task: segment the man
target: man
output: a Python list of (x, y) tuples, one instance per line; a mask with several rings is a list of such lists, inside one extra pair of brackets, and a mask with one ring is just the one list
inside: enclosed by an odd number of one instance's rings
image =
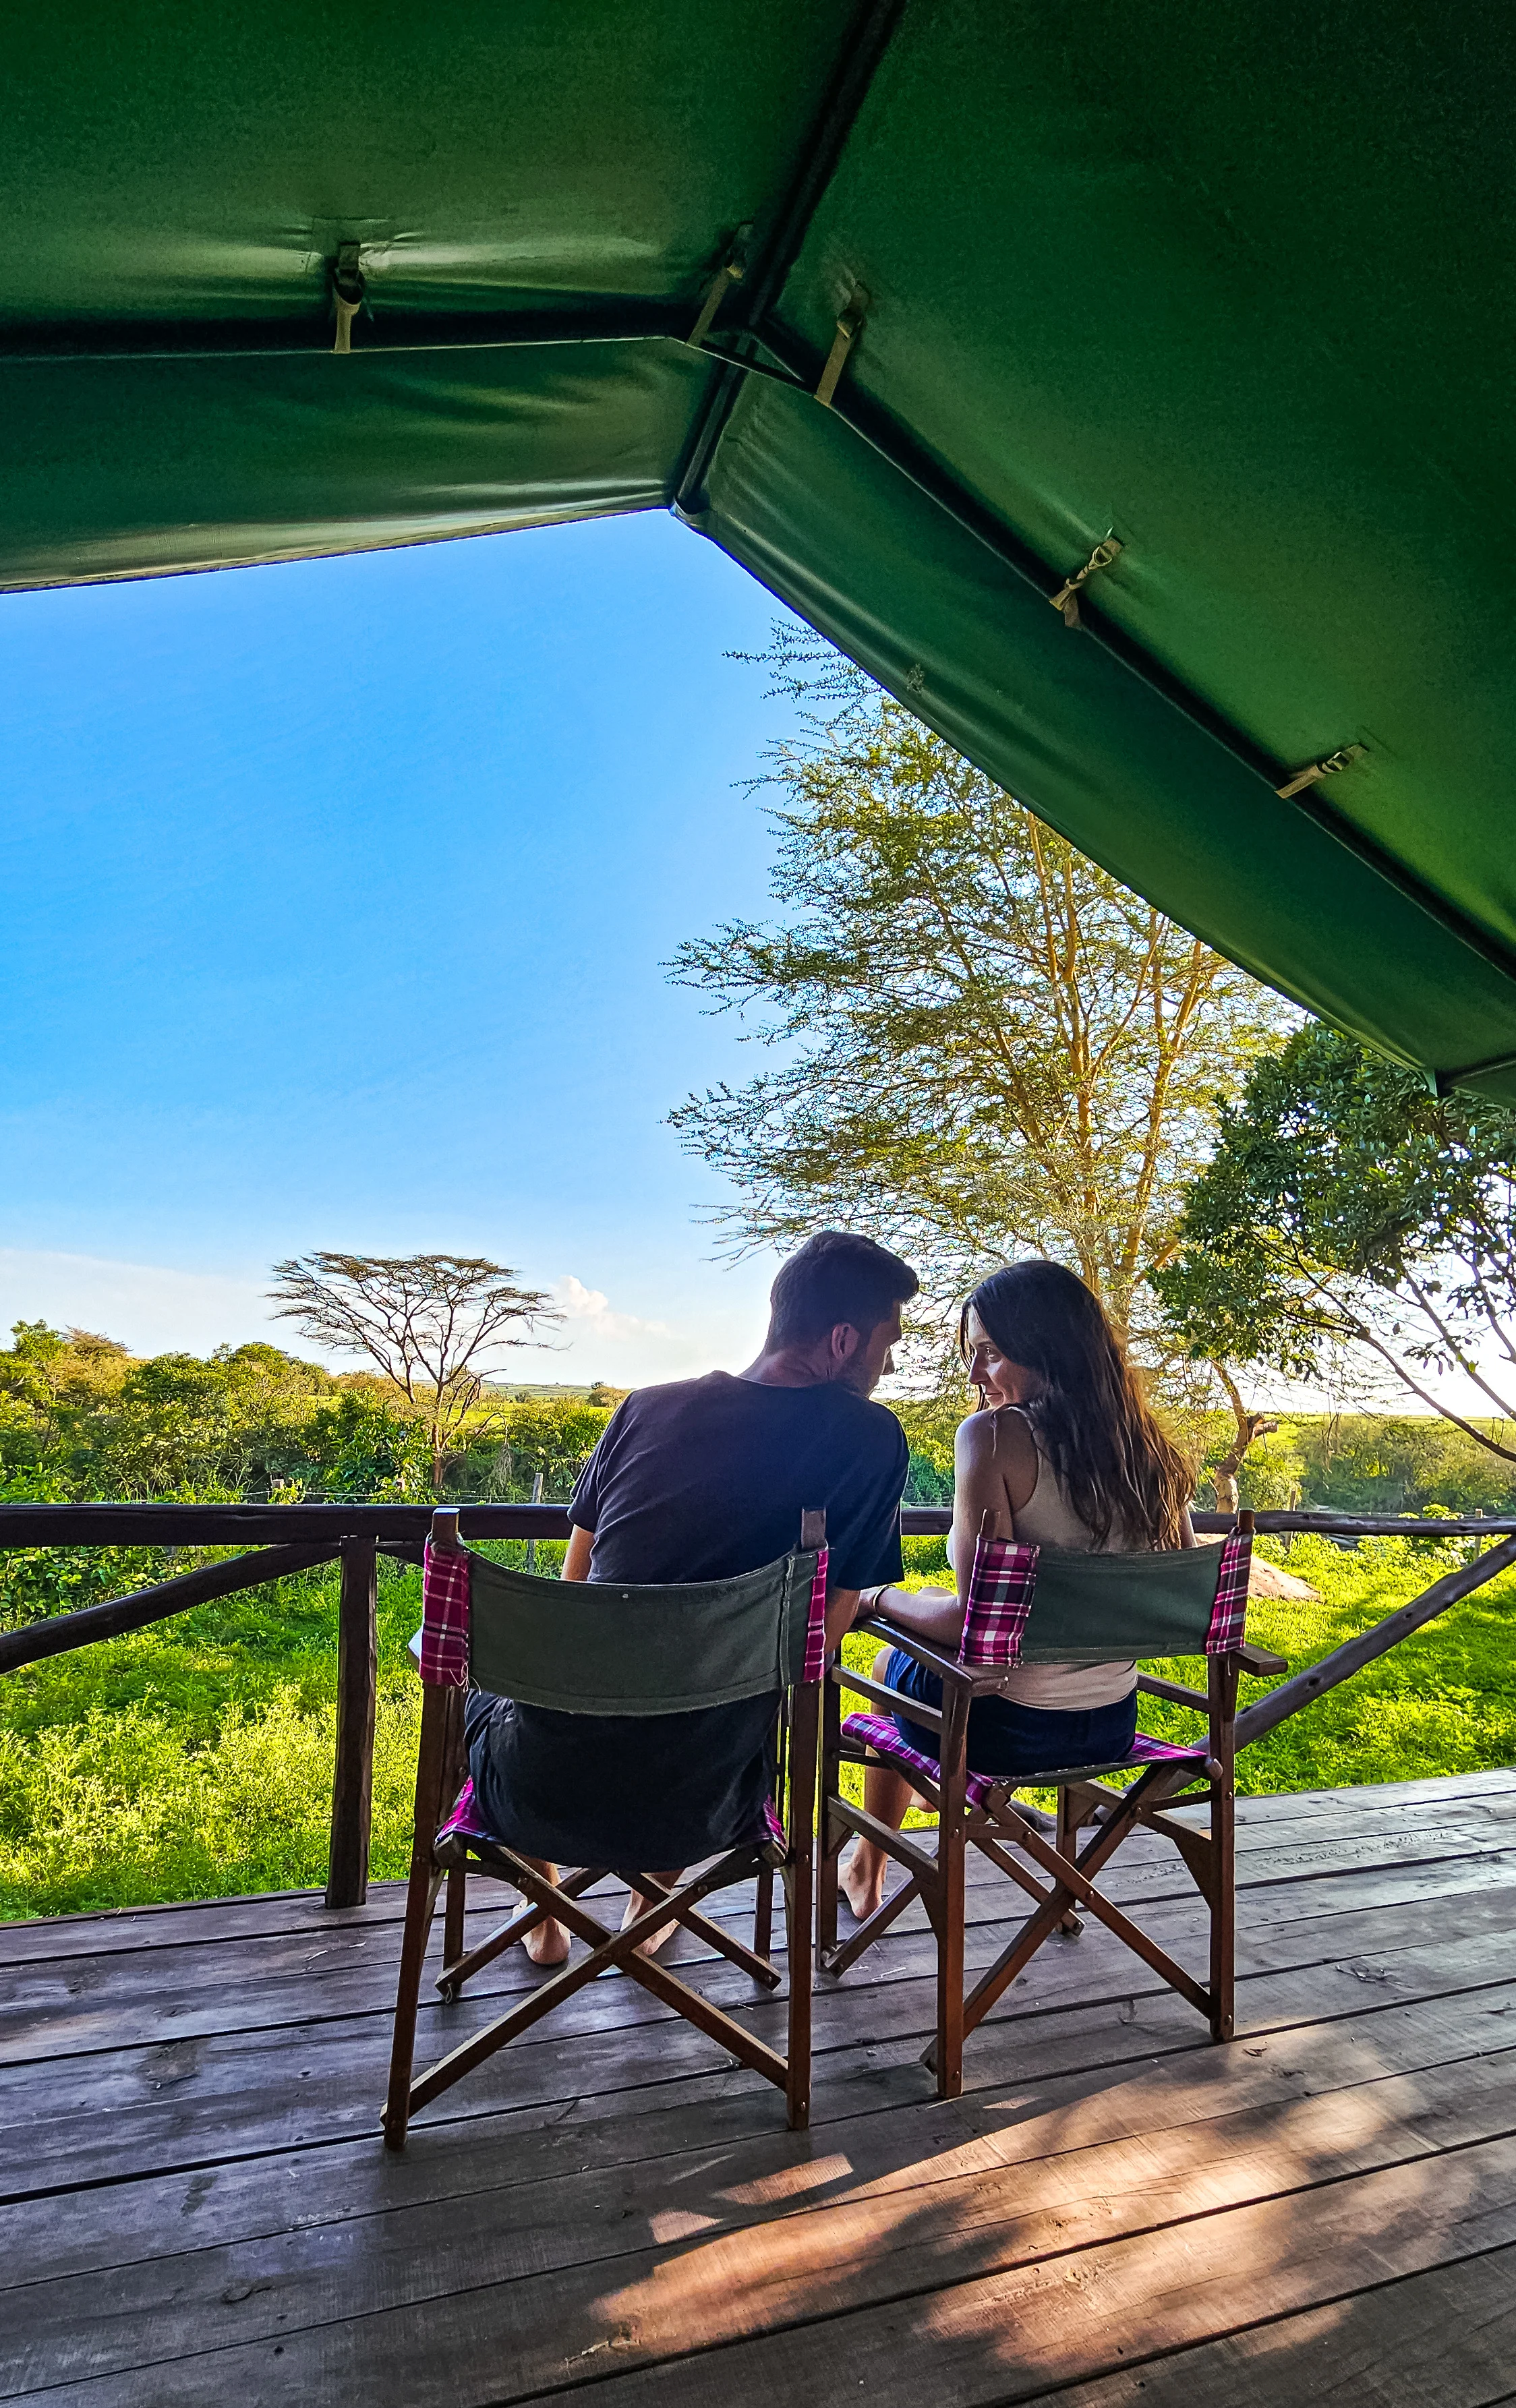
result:
[[(829, 1230), (809, 1238), (781, 1268), (772, 1286), (770, 1325), (758, 1358), (738, 1375), (718, 1372), (633, 1393), (614, 1413), (573, 1492), (565, 1579), (664, 1584), (729, 1578), (776, 1560), (795, 1547), (803, 1509), (825, 1508), (828, 1549), (827, 1644), (834, 1649), (855, 1617), (860, 1591), (902, 1577), (897, 1512), (908, 1471), (908, 1444), (897, 1419), (869, 1398), (892, 1365), (903, 1305), (918, 1291), (918, 1278), (901, 1259), (862, 1236)], [(612, 1829), (621, 1801), (638, 1800), (638, 1824), (654, 1826), (658, 1858), (672, 1866), (752, 1835), (768, 1788), (772, 1704), (763, 1698), (682, 1715), (578, 1719), (473, 1693), (466, 1716), (471, 1771), (485, 1815), (546, 1870), (571, 1854), (556, 1823), (571, 1799), (577, 1828), (601, 1813)], [(568, 1932), (551, 1920), (529, 1936), (528, 1951), (540, 1965), (564, 1961)], [(644, 1910), (634, 1894), (625, 1919)]]

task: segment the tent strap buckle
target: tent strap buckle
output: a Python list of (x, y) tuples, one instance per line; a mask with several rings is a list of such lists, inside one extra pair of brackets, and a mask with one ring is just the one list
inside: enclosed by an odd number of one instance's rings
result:
[(1061, 612), (1066, 626), (1077, 629), (1080, 623), (1078, 595), (1092, 576), (1111, 566), (1123, 548), (1123, 541), (1108, 530), (1107, 536), (1096, 543), (1086, 562), (1074, 572), (1056, 594), (1050, 597), (1051, 606)]
[(332, 277), (332, 289), (336, 317), (333, 351), (337, 354), (348, 354), (351, 351), (350, 332), (353, 320), (365, 302), (365, 280), (360, 265), (360, 244), (347, 241), (339, 246)]
[(1303, 767), (1275, 790), (1281, 799), (1290, 799), (1318, 781), (1344, 770), (1365, 755), (1366, 749), (1362, 743), (1353, 742)]
[(813, 396), (822, 407), (830, 408), (837, 386), (852, 350), (863, 331), (871, 297), (863, 286), (856, 286), (846, 308), (837, 320), (837, 333)]

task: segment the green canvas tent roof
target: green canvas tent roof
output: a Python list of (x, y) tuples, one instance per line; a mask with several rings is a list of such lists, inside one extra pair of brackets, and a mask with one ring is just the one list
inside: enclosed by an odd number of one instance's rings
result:
[[(1516, 871), (1510, 787), (1512, 207), (1509, 20), (1495, 0), (1384, 9), (1028, 0), (779, 0), (718, 10), (696, 0), (432, 0), (429, 7), (83, 1), (13, 24), (5, 149), (0, 369), (6, 433), (0, 580), (9, 590), (306, 556), (647, 508), (674, 508), (1084, 850), (1266, 980), (1437, 1078), (1516, 1095)], [(1070, 626), (1055, 596), (1094, 555)]]

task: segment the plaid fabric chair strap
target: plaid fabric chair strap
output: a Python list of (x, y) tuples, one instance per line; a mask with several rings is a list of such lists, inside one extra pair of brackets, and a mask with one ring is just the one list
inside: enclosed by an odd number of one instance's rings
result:
[(1209, 1655), (1223, 1655), (1242, 1645), (1244, 1640), (1251, 1569), (1251, 1534), (1236, 1528), (1223, 1542), (1211, 1617), (1204, 1650)]
[(981, 1537), (977, 1540), (959, 1659), (973, 1670), (988, 1670), (1014, 1665), (1019, 1660), (1022, 1640), (1033, 1602), (1039, 1552), (1036, 1544)]
[(816, 1685), (822, 1681), (825, 1669), (825, 1638), (828, 1550), (824, 1544), (818, 1553), (810, 1591), (804, 1658), (801, 1679), (803, 1685)]
[(425, 1547), (423, 1575), (423, 1616), (421, 1639), (420, 1670), (423, 1684), (465, 1688), (469, 1678), (470, 1563), (468, 1555), (434, 1551), (429, 1540)]
[[(905, 1773), (919, 1772), (935, 1784), (941, 1781), (939, 1760), (911, 1747), (892, 1719), (868, 1713), (848, 1715), (842, 1726), (844, 1738), (864, 1745)], [(1110, 1770), (1144, 1770), (1152, 1763), (1191, 1761), (1198, 1767), (1206, 1758), (1205, 1745), (1183, 1747), (1137, 1734), (1127, 1757)], [(1034, 1787), (1047, 1784), (1057, 1777), (1053, 1771), (1030, 1773), (1020, 1781), (1012, 1776), (980, 1773), (969, 1770), (965, 1788), (970, 1805), (982, 1805), (991, 1793), (1009, 1781), (1012, 1787)], [(1084, 1768), (1065, 1768), (1071, 1772)]]

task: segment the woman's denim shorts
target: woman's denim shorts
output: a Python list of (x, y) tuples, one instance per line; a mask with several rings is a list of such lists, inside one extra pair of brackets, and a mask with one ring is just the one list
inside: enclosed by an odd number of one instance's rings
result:
[[(969, 1710), (967, 1757), (971, 1770), (996, 1776), (1019, 1775), (1028, 1780), (1039, 1772), (1117, 1762), (1128, 1756), (1136, 1730), (1137, 1693), (1135, 1688), (1126, 1698), (1108, 1705), (1074, 1712), (1031, 1707), (996, 1695), (975, 1699)], [(924, 1703), (941, 1709), (942, 1681), (900, 1649), (891, 1650), (884, 1674), (886, 1684)], [(937, 1757), (939, 1734), (896, 1712), (894, 1718), (904, 1741), (922, 1753)]]

